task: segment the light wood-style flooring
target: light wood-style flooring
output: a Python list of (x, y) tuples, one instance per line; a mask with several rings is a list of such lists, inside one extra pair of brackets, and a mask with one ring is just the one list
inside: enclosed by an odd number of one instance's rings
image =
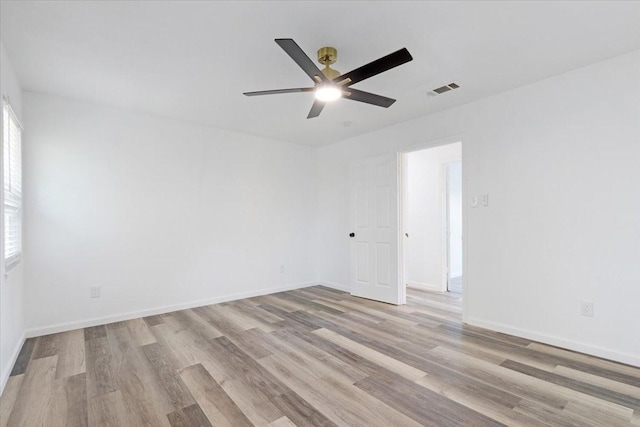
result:
[(640, 369), (461, 324), (459, 293), (442, 294), (410, 289), (407, 306), (398, 307), (353, 297), (345, 293), (320, 286), (192, 309), (30, 339), (24, 345), (0, 402), (1, 426), (335, 426), (487, 426), (491, 425), (582, 426), (640, 426)]
[(457, 278), (453, 278), (449, 279), (448, 292), (453, 293), (462, 294), (463, 289), (462, 288), (462, 277), (455, 277)]

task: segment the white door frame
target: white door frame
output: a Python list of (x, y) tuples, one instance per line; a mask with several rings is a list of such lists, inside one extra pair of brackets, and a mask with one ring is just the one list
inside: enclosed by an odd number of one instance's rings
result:
[[(406, 197), (404, 196), (406, 176), (406, 154), (412, 152), (460, 142), (462, 145), (462, 154), (460, 158), (448, 160), (444, 163), (449, 163), (455, 161), (461, 161), (462, 165), (462, 235), (466, 236), (468, 206), (466, 201), (467, 197), (466, 192), (467, 190), (465, 168), (465, 155), (464, 144), (462, 135), (456, 135), (448, 137), (416, 144), (398, 152), (399, 159), (398, 170), (398, 216), (399, 222), (398, 240), (399, 284), (399, 292), (401, 304), (406, 304), (406, 292), (404, 264), (404, 254), (406, 251), (406, 240), (404, 237), (405, 230), (404, 229), (406, 205)], [(468, 288), (469, 284), (467, 271), (468, 259), (467, 251), (468, 239), (465, 236), (462, 247), (463, 255), (463, 277), (465, 278), (463, 282), (463, 322), (466, 322), (468, 307)], [(449, 255), (447, 250), (447, 265)], [(448, 248), (448, 236), (446, 244)]]
[(450, 196), (450, 183), (449, 172), (451, 164), (460, 162), (462, 164), (462, 160), (460, 156), (455, 156), (455, 158), (448, 159), (441, 162), (441, 168), (443, 184), (442, 187), (443, 193), (442, 197), (443, 203), (443, 222), (444, 226), (443, 233), (443, 247), (445, 259), (443, 277), (444, 277), (442, 291), (447, 292), (448, 291), (451, 278), (451, 249)]

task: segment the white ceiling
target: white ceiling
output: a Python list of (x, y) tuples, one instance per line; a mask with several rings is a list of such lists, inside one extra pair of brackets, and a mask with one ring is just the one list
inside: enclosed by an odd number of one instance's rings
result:
[[(1, 37), (24, 90), (61, 95), (312, 146), (320, 146), (429, 113), (459, 105), (640, 48), (640, 2), (577, 2), (384, 2), (380, 1), (330, 2), (146, 2), (105, 2), (1, 1)], [(413, 55), (414, 61), (354, 85), (354, 87), (398, 99), (389, 110), (343, 99), (327, 106), (318, 118), (306, 120), (314, 96), (310, 92), (249, 98), (241, 94), (246, 91), (307, 86), (312, 82), (274, 42), (274, 38), (293, 38), (314, 61), (316, 49), (326, 45), (337, 47), (340, 56), (334, 67), (344, 73), (405, 46)], [(436, 97), (427, 97), (428, 90), (456, 81), (462, 88)], [(624, 88), (624, 82), (612, 82), (612, 87)]]

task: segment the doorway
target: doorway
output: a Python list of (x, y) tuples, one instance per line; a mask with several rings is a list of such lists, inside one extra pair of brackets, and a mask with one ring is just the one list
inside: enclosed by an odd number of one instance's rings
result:
[(462, 143), (456, 142), (402, 153), (402, 183), (401, 188), (402, 226), (402, 284), (409, 288), (440, 292), (462, 294)]

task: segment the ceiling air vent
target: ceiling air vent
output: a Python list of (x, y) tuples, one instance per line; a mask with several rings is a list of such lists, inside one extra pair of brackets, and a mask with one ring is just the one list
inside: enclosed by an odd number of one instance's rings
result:
[(454, 83), (450, 83), (450, 84), (437, 88), (432, 90), (432, 94), (441, 94), (451, 90), (456, 89), (460, 87), (458, 84)]

